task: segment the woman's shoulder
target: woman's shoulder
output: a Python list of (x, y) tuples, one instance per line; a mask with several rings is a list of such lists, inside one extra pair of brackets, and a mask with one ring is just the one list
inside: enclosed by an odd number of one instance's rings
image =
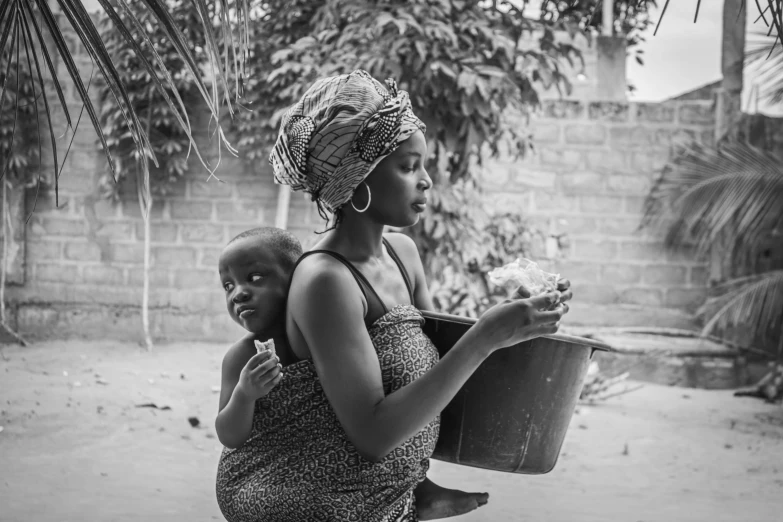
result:
[(316, 288), (322, 289), (327, 292), (336, 288), (345, 288), (347, 283), (353, 282), (354, 278), (349, 268), (336, 257), (326, 253), (313, 253), (300, 260), (292, 278), (292, 290), (307, 288), (311, 289)]
[(397, 232), (387, 232), (383, 236), (388, 242), (400, 258), (406, 268), (416, 273), (422, 265), (421, 257), (416, 244), (413, 239), (405, 234)]
[(328, 318), (337, 320), (356, 317), (361, 318), (366, 315), (367, 307), (359, 282), (347, 266), (338, 259), (327, 254), (313, 255), (300, 261), (299, 266), (296, 270), (288, 294), (288, 309), (295, 323), (300, 325), (308, 323), (316, 314), (321, 319)]
[(343, 262), (336, 256), (331, 254), (327, 251), (323, 250), (315, 250), (317, 251), (306, 252), (298, 262), (295, 272), (298, 275), (307, 276), (311, 276), (322, 273), (333, 274), (340, 274), (345, 272), (347, 268)]

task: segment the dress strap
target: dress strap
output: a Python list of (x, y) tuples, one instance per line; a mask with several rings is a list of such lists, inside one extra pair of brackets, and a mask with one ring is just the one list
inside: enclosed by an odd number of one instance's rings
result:
[(329, 255), (339, 261), (347, 267), (357, 282), (365, 298), (368, 302), (368, 310), (371, 310), (370, 299), (367, 290), (371, 293), (374, 298), (384, 311), (384, 313), (389, 313), (384, 303), (375, 290), (366, 278), (350, 261), (340, 254), (336, 252), (328, 250), (311, 250), (303, 253), (297, 261), (291, 273), (289, 281), (289, 288), (292, 281), (294, 272), (299, 263), (305, 258), (311, 255), (320, 253)]
[(413, 287), (406, 268), (388, 240), (384, 237), (382, 238), (383, 242), (387, 249), (389, 253), (397, 265), (404, 279), (409, 295), (411, 301), (411, 305), (415, 303), (414, 298)]

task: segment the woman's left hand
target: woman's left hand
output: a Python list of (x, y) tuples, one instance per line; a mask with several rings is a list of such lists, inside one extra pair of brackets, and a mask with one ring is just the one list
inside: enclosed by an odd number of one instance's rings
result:
[[(570, 288), (570, 280), (562, 278), (558, 280), (556, 289), (560, 294), (560, 299), (549, 309), (553, 310), (563, 306), (563, 313), (568, 313), (570, 306), (565, 302), (570, 300), (574, 296)], [(532, 293), (522, 285), (517, 288), (515, 296), (518, 298), (530, 298)]]
[(557, 283), (557, 289), (560, 293), (560, 299), (558, 305), (561, 305), (565, 308), (563, 313), (567, 313), (569, 309), (569, 305), (565, 302), (569, 300), (573, 297), (572, 292), (570, 288), (570, 281), (566, 279), (560, 278)]

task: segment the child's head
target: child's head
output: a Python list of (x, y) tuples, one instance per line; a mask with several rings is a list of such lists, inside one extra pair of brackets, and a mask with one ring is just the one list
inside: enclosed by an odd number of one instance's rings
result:
[(252, 333), (259, 333), (281, 323), (290, 274), (296, 262), (302, 254), (302, 248), (295, 236), (285, 230), (269, 227), (250, 229), (238, 235), (229, 242), (223, 250), (219, 259), (219, 273), (225, 293), (227, 309), (232, 319)]

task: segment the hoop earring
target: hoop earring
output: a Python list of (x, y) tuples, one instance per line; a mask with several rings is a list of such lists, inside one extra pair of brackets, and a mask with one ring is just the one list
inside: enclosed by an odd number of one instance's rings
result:
[(350, 201), (351, 205), (356, 212), (361, 213), (365, 212), (369, 207), (371, 202), (371, 192), (366, 182), (363, 182), (365, 185), (367, 189), (368, 195), (368, 201), (366, 205), (363, 209), (357, 209), (352, 200), (352, 198)]

